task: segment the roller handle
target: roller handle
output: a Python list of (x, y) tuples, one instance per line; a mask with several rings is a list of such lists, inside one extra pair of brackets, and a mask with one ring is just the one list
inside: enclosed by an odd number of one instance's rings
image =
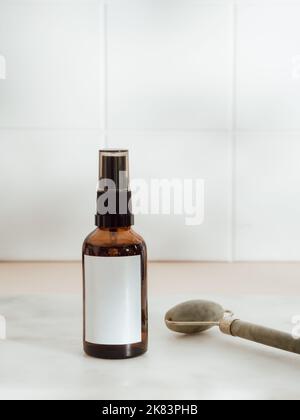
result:
[(228, 318), (221, 321), (220, 326), (220, 330), (225, 334), (255, 342), (261, 344), (271, 347), (290, 352), (300, 354), (300, 339), (296, 339), (290, 334), (272, 329), (257, 325), (245, 322), (237, 319)]

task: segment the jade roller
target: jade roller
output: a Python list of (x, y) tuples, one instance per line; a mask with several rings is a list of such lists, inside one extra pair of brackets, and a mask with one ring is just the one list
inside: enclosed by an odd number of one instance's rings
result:
[(201, 300), (193, 300), (178, 305), (168, 311), (165, 317), (165, 323), (169, 329), (178, 333), (189, 334), (194, 334), (203, 332), (217, 325), (222, 333), (251, 341), (271, 347), (290, 352), (300, 354), (300, 339), (295, 339), (289, 334), (271, 329), (261, 326), (248, 323), (240, 320), (234, 316), (232, 312), (224, 310), (219, 304), (212, 302)]

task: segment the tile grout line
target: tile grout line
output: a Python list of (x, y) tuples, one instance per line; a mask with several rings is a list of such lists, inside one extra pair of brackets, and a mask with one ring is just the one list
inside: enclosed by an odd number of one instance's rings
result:
[[(76, 132), (85, 131), (97, 131), (104, 135), (105, 131), (112, 133), (118, 133), (143, 134), (143, 133), (156, 135), (175, 134), (190, 134), (213, 133), (225, 133), (232, 134), (232, 128), (228, 129), (177, 129), (126, 129), (113, 129), (105, 130), (104, 128), (94, 127), (48, 127), (30, 126), (26, 127), (16, 126), (17, 127), (0, 126), (0, 132), (7, 131), (50, 131), (78, 131)], [(249, 134), (257, 133), (268, 134), (300, 134), (300, 129), (266, 129), (262, 130), (256, 129), (239, 129), (241, 130), (236, 129), (234, 133)], [(101, 112), (101, 120), (103, 119)]]
[(237, 173), (236, 169), (237, 157), (237, 45), (238, 19), (237, 10), (238, 6), (236, 0), (233, 0), (232, 7), (232, 16), (233, 20), (232, 22), (233, 26), (232, 31), (232, 72), (233, 70), (232, 79), (232, 130), (231, 153), (231, 262), (235, 262), (237, 257), (236, 250), (236, 225), (237, 219), (236, 215), (237, 187), (236, 181)]
[(108, 131), (108, 4), (106, 1), (104, 11), (104, 22), (105, 44), (105, 48), (104, 52), (105, 54), (104, 58), (105, 72), (105, 144), (107, 148), (109, 146)]
[(108, 87), (107, 80), (108, 76), (107, 61), (107, 13), (108, 5), (106, 0), (99, 0), (100, 2), (99, 24), (100, 30), (99, 29), (100, 43), (101, 48), (100, 53), (100, 77), (101, 81), (100, 86), (100, 93), (99, 91), (101, 105), (100, 116), (100, 127), (102, 127), (102, 131), (104, 139), (104, 145), (106, 149), (108, 146), (108, 139), (107, 135), (108, 123)]

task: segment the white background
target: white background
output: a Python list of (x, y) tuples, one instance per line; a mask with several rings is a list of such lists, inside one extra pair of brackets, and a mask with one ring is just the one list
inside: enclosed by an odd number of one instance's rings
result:
[(185, 226), (183, 216), (144, 216), (137, 218), (137, 229), (147, 240), (151, 260), (300, 260), (300, 0), (113, 0), (105, 2), (98, 0), (0, 0), (0, 53), (6, 60), (6, 79), (0, 82), (0, 260), (75, 260), (80, 258), (82, 240), (93, 227), (98, 149), (105, 147), (125, 147), (131, 149), (131, 177), (204, 178), (206, 186), (204, 225), (196, 227)]

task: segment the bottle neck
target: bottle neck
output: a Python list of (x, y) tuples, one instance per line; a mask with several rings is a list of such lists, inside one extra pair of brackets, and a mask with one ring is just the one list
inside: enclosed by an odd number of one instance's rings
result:
[(127, 232), (131, 230), (131, 226), (127, 226), (129, 227), (125, 227), (111, 228), (99, 227), (100, 230), (106, 232), (119, 232), (119, 233), (123, 232)]

